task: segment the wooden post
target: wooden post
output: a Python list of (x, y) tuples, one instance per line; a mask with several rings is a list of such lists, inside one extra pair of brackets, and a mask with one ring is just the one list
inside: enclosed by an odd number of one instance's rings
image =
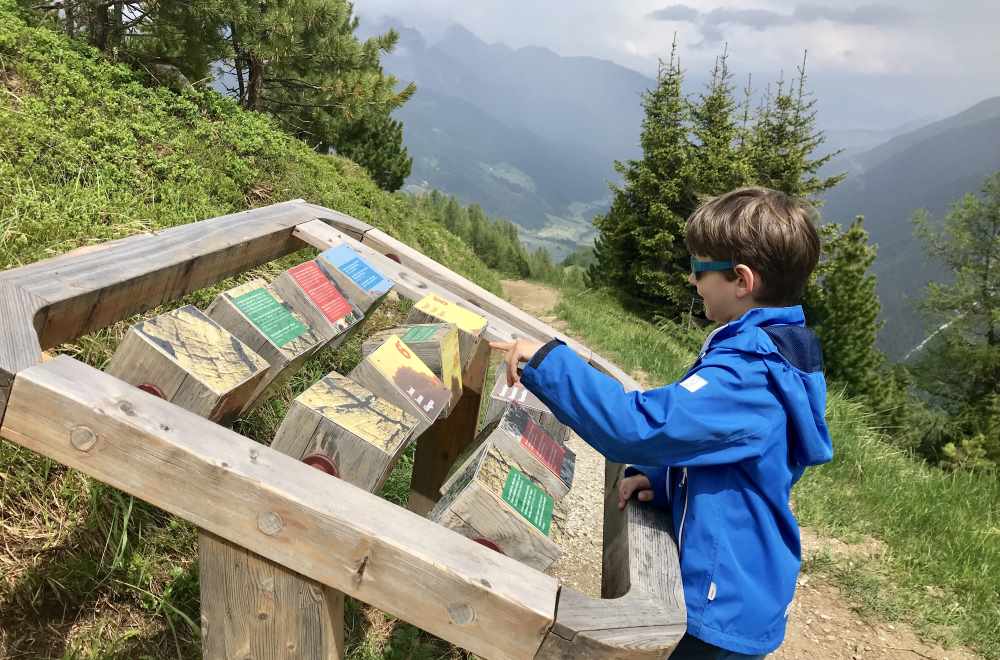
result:
[(425, 296), (418, 301), (411, 310), (407, 318), (407, 323), (413, 324), (436, 323), (452, 323), (458, 328), (460, 335), (460, 348), (463, 370), (467, 368), (473, 357), (479, 344), (481, 337), (487, 326), (486, 319), (454, 302), (432, 293)]
[(391, 336), (398, 336), (452, 392), (449, 408), (444, 414), (450, 413), (450, 407), (457, 404), (462, 395), (462, 384), (461, 361), (459, 346), (459, 334), (457, 328), (450, 324), (423, 324), (421, 325), (405, 325), (378, 332), (367, 339), (362, 345), (362, 355), (366, 357), (377, 349)]
[(530, 477), (519, 463), (501, 452), (490, 443), (484, 443), (454, 474), (444, 488), (445, 493), (428, 516), (432, 520), (539, 570), (544, 570), (561, 556), (561, 551), (550, 536), (556, 523), (553, 516), (554, 499), (538, 482)]
[(138, 323), (130, 329), (114, 354), (106, 371), (118, 378), (176, 404), (192, 412), (224, 425), (232, 421), (244, 407), (265, 377), (269, 368), (267, 362), (250, 348), (196, 308), (189, 305)]
[(337, 346), (347, 337), (346, 333), (363, 319), (363, 313), (346, 298), (344, 294), (316, 261), (312, 260), (296, 266), (286, 271), (273, 280), (272, 287), (298, 313), (303, 317), (314, 331), (328, 342), (330, 346)]
[(408, 507), (412, 511), (426, 516), (440, 497), (440, 488), (457, 458), (475, 441), (483, 388), (489, 359), (489, 344), (481, 341), (462, 376), (463, 388), (462, 396), (446, 418), (439, 419), (418, 441), (414, 461)]
[(499, 420), (484, 429), (480, 436), (481, 442), (491, 444), (514, 461), (530, 476), (542, 484), (546, 491), (557, 500), (562, 498), (572, 486), (576, 459), (575, 453), (565, 445), (555, 440), (538, 424), (530, 416), (528, 410), (516, 404), (510, 404)]
[(323, 346), (323, 340), (262, 279), (255, 279), (247, 283), (219, 294), (207, 310), (207, 315), (263, 357), (270, 366), (267, 375), (262, 380), (244, 408), (244, 413), (264, 400), (293, 375), (311, 355)]
[(381, 398), (408, 412), (418, 420), (416, 435), (423, 433), (450, 405), (451, 392), (398, 336), (393, 335), (355, 367), (349, 375), (352, 379)]
[(337, 284), (351, 302), (367, 315), (377, 306), (392, 287), (392, 282), (349, 246), (344, 243), (321, 252), (316, 260)]
[(499, 420), (510, 406), (515, 404), (520, 406), (527, 411), (529, 416), (557, 441), (564, 445), (568, 442), (571, 431), (568, 427), (560, 423), (547, 407), (536, 397), (519, 383), (512, 386), (507, 385), (505, 370), (502, 365), (496, 371), (493, 387), (490, 393), (490, 401), (485, 420), (487, 425)]
[(332, 462), (340, 479), (372, 492), (379, 490), (403, 451), (413, 438), (418, 422), (416, 418), (390, 403), (379, 399), (372, 393), (345, 376), (332, 372), (294, 400), (271, 445), (275, 449), (300, 460), (317, 453), (327, 457)]

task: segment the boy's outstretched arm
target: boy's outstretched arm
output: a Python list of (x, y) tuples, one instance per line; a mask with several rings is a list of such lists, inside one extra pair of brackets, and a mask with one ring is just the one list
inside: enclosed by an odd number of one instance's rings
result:
[(761, 395), (766, 388), (766, 367), (737, 355), (709, 357), (682, 381), (644, 392), (625, 392), (620, 383), (593, 368), (562, 343), (554, 341), (542, 346), (535, 341), (493, 343), (494, 348), (507, 351), (506, 360), (509, 381), (518, 361), (527, 361), (519, 380), (548, 407), (556, 417), (612, 461), (652, 466), (702, 465), (732, 463), (761, 455), (766, 449), (764, 438), (781, 413), (772, 397)]

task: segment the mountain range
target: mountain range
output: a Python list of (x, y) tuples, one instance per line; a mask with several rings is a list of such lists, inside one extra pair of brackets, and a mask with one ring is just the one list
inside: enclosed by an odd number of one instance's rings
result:
[[(641, 95), (656, 85), (654, 79), (608, 61), (587, 57), (564, 57), (540, 47), (511, 48), (501, 44), (488, 44), (466, 29), (454, 24), (432, 43), (419, 32), (390, 18), (368, 25), (366, 36), (394, 28), (401, 34), (397, 49), (383, 59), (385, 69), (403, 81), (416, 81), (419, 91), (396, 115), (403, 122), (405, 142), (415, 162), (406, 188), (411, 191), (438, 189), (469, 203), (478, 203), (491, 215), (507, 218), (520, 226), (525, 244), (546, 247), (557, 259), (593, 239), (592, 217), (607, 210), (610, 199), (609, 183), (619, 180), (612, 163), (642, 156), (638, 139), (643, 117)], [(938, 219), (965, 193), (978, 191), (985, 177), (1000, 168), (1000, 97), (989, 99), (951, 117), (935, 120), (923, 119), (890, 129), (829, 130), (820, 153), (843, 151), (824, 167), (823, 174), (847, 172), (847, 179), (823, 196), (823, 219), (847, 225), (857, 214), (866, 216), (866, 227), (880, 251), (874, 265), (886, 325), (879, 344), (893, 358), (899, 359), (925, 336), (925, 325), (915, 308), (926, 282), (946, 277), (942, 267), (927, 260), (910, 222), (915, 209), (926, 208)], [(686, 89), (698, 90), (705, 83), (688, 74)]]

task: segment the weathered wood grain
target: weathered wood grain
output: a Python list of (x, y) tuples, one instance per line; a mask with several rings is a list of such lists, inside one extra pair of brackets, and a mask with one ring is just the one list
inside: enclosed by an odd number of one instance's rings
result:
[(0, 280), (0, 319), (3, 319), (3, 331), (0, 335), (0, 422), (2, 422), (7, 402), (16, 372), (41, 362), (42, 349), (38, 342), (36, 331), (31, 323), (42, 302), (30, 293), (10, 283)]
[(485, 428), (481, 435), (480, 442), (489, 443), (514, 460), (530, 476), (537, 481), (557, 500), (565, 496), (572, 486), (576, 459), (575, 453), (564, 444), (555, 439), (530, 417), (528, 409), (512, 403), (495, 423)]
[(350, 375), (353, 380), (379, 397), (404, 410), (417, 419), (416, 436), (420, 435), (435, 422), (450, 405), (451, 392), (433, 373), (397, 336), (393, 335), (357, 365)]
[(323, 250), (316, 260), (346, 295), (348, 299), (366, 315), (372, 311), (392, 288), (392, 283), (362, 256), (345, 243)]
[(528, 411), (530, 417), (550, 435), (560, 443), (565, 444), (569, 438), (571, 429), (560, 423), (547, 407), (536, 397), (518, 382), (512, 386), (507, 385), (506, 370), (499, 367), (496, 371), (484, 424), (490, 424), (500, 419), (505, 412), (513, 405), (519, 405)]
[(189, 305), (137, 323), (128, 332), (116, 351), (107, 368), (108, 373), (132, 385), (153, 385), (168, 400), (183, 408), (222, 424), (230, 423), (244, 407), (265, 377), (269, 367), (265, 360), (195, 307)]
[(335, 347), (341, 344), (348, 336), (349, 331), (356, 327), (364, 318), (361, 309), (351, 303), (337, 285), (316, 260), (310, 260), (289, 269), (274, 279), (271, 286), (307, 323), (313, 331), (325, 340), (326, 346)]
[(1, 434), (7, 439), (47, 456), (186, 519), (196, 525), (311, 578), (342, 591), (484, 657), (532, 658), (553, 621), (557, 586), (555, 580), (469, 541), (413, 514), (136, 389), (68, 357), (61, 358), (18, 372)]
[(245, 413), (267, 398), (292, 376), (324, 343), (321, 337), (311, 329), (305, 321), (262, 279), (254, 280), (219, 294), (206, 311), (206, 315), (212, 319), (266, 360), (270, 367), (243, 409)]
[(332, 460), (341, 479), (370, 492), (377, 491), (382, 485), (403, 451), (413, 439), (418, 423), (416, 418), (388, 402), (378, 398), (371, 392), (345, 376), (332, 372), (294, 399), (271, 445), (275, 449), (300, 460), (311, 453), (320, 452)]
[(448, 408), (444, 414), (448, 414), (452, 406), (457, 404), (462, 394), (462, 368), (459, 350), (459, 337), (457, 328), (450, 324), (439, 324), (404, 325), (377, 332), (364, 341), (362, 345), (362, 356), (366, 357), (376, 350), (391, 336), (398, 336), (451, 391), (452, 395)]
[(152, 233), (137, 235), (78, 252), (47, 259), (0, 274), (0, 280), (29, 294), (39, 301), (33, 321), (39, 335), (39, 346), (47, 349), (189, 293), (302, 248), (304, 244), (293, 236), (294, 226), (315, 218), (315, 211), (299, 200), (220, 217)]
[(408, 501), (407, 505), (410, 510), (423, 515), (429, 512), (439, 498), (440, 488), (455, 461), (475, 440), (484, 381), (488, 365), (489, 347), (482, 341), (462, 377), (463, 387), (461, 397), (448, 416), (439, 419), (423, 436), (418, 443), (415, 453)]
[(503, 553), (539, 570), (544, 570), (560, 557), (561, 551), (551, 536), (559, 522), (553, 515), (553, 499), (538, 482), (532, 479), (518, 462), (486, 442), (460, 467), (449, 481), (445, 494), (430, 513), (429, 518), (478, 540), (493, 544)]
[(487, 325), (487, 319), (467, 309), (461, 304), (435, 294), (431, 293), (418, 300), (407, 316), (407, 323), (414, 324), (437, 323), (448, 323), (456, 326), (459, 332), (460, 353), (463, 369), (468, 365), (476, 351)]

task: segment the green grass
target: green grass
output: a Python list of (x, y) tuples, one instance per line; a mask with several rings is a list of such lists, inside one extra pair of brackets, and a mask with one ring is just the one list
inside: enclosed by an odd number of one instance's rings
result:
[[(151, 86), (124, 65), (110, 63), (93, 50), (24, 17), (14, 0), (0, 0), (0, 223), (0, 269), (11, 268), (88, 245), (299, 197), (369, 222), (492, 291), (499, 292), (499, 279), (461, 241), (431, 220), (409, 198), (380, 191), (363, 170), (345, 158), (321, 156), (279, 130), (267, 116), (246, 112), (209, 90), (176, 93)], [(197, 530), (184, 521), (13, 444), (0, 441), (0, 658), (184, 658), (200, 656)], [(348, 603), (348, 656), (354, 658), (402, 657), (429, 658), (462, 656), (449, 645), (354, 601)], [(364, 330), (336, 351), (326, 351), (310, 361), (275, 398), (235, 425), (238, 431), (265, 444), (270, 441), (291, 399), (329, 370), (347, 371), (358, 361), (363, 335), (400, 321), (406, 308), (388, 304), (365, 323)], [(58, 348), (97, 367), (106, 365), (133, 318)], [(305, 251), (177, 301), (205, 307), (218, 291), (257, 275), (267, 278), (313, 253)], [(406, 499), (413, 454), (402, 460), (381, 494), (396, 503)]]
[[(872, 558), (856, 559), (821, 557), (806, 564), (805, 569), (834, 578), (858, 609), (884, 618), (909, 622), (925, 635), (946, 643), (966, 643), (988, 658), (1000, 659), (1000, 482), (991, 477), (961, 472), (945, 472), (913, 459), (886, 444), (873, 429), (878, 423), (866, 415), (862, 406), (832, 392), (828, 402), (827, 418), (834, 441), (835, 457), (832, 463), (810, 470), (794, 490), (794, 506), (801, 524), (851, 543), (873, 537), (884, 550)], [(575, 334), (626, 369), (646, 372), (650, 387), (672, 381), (680, 375), (697, 354), (697, 332), (669, 325), (659, 329), (626, 313), (606, 292), (569, 292), (556, 310)]]

